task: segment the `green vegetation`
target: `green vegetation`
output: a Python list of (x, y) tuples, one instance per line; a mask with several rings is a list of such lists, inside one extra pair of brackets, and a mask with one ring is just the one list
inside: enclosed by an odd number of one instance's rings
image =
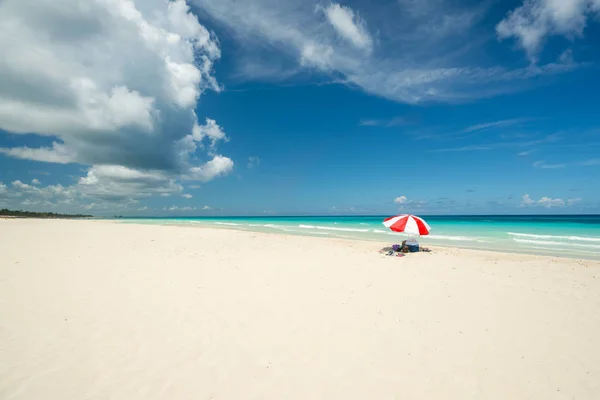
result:
[(0, 209), (0, 217), (5, 216), (24, 218), (87, 218), (92, 217), (92, 215), (74, 214), (61, 214), (49, 212), (36, 212), (16, 210)]

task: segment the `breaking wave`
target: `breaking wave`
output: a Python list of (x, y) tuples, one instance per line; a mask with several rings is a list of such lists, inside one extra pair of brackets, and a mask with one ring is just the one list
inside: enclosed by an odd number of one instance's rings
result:
[(542, 235), (536, 234), (529, 234), (521, 233), (507, 232), (508, 235), (522, 238), (535, 239), (563, 240), (575, 241), (596, 242), (600, 242), (600, 238), (598, 237), (569, 236)]
[(553, 241), (538, 240), (524, 239), (513, 238), (514, 241), (518, 243), (529, 244), (540, 246), (570, 247), (572, 246), (584, 248), (595, 248), (600, 249), (600, 244), (596, 245), (592, 244), (572, 243), (569, 243)]
[(312, 229), (325, 230), (334, 231), (353, 232), (369, 232), (369, 229), (344, 228), (332, 227), (309, 225), (301, 225), (297, 226), (302, 229)]

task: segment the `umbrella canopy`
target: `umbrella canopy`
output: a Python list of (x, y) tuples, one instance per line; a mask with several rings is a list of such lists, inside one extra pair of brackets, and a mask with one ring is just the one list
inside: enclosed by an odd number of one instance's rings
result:
[(406, 233), (410, 235), (428, 235), (431, 229), (429, 226), (422, 218), (412, 215), (405, 214), (387, 218), (383, 221), (383, 225), (393, 231), (398, 232), (402, 232)]

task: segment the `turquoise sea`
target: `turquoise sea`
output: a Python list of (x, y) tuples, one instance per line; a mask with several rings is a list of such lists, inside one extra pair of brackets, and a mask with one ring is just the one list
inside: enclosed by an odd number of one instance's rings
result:
[[(569, 216), (422, 216), (432, 228), (431, 235), (418, 238), (424, 246), (444, 246), (487, 250), (593, 259), (600, 259), (600, 215), (590, 216)], [(386, 216), (337, 216), (313, 217), (206, 217), (154, 218), (126, 218), (119, 221), (130, 223), (182, 225), (189, 226), (206, 226), (249, 231), (279, 233), (298, 235), (370, 240), (386, 244), (398, 243), (408, 236), (387, 230), (381, 223)]]

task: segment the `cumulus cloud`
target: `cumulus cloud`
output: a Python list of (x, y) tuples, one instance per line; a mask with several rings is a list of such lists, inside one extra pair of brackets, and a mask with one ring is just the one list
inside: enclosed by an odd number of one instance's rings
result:
[(182, 179), (199, 181), (203, 182), (207, 182), (217, 177), (226, 175), (233, 170), (234, 164), (232, 160), (227, 157), (217, 155), (211, 160), (200, 166), (190, 167), (187, 174), (182, 176)]
[(560, 199), (555, 199), (547, 197), (542, 197), (537, 203), (542, 206), (547, 208), (556, 207), (563, 207), (565, 204), (564, 200)]
[(394, 200), (395, 203), (401, 205), (405, 204), (409, 201), (408, 200), (406, 196), (398, 196), (400, 197), (396, 197)]
[(372, 45), (372, 39), (366, 27), (366, 24), (358, 14), (348, 7), (345, 7), (335, 3), (333, 3), (324, 9), (324, 12), (329, 22), (340, 36), (351, 43), (358, 48), (365, 49), (370, 49)]
[(579, 198), (569, 199), (566, 201), (562, 199), (558, 198), (552, 198), (544, 196), (537, 200), (532, 199), (529, 194), (525, 194), (521, 200), (521, 207), (525, 207), (536, 206), (548, 208), (559, 207), (571, 206), (578, 203), (583, 199)]
[(427, 206), (428, 202), (424, 200), (410, 200), (405, 196), (399, 196), (394, 199), (394, 203), (398, 205), (400, 209), (402, 209), (408, 206), (409, 207), (416, 209), (422, 209)]
[(201, 125), (195, 124), (193, 128), (192, 135), (195, 142), (201, 143), (204, 138), (208, 138), (210, 142), (210, 148), (214, 149), (216, 145), (219, 141), (229, 141), (222, 127), (217, 124), (215, 120), (207, 118), (205, 124)]
[[(217, 143), (228, 140), (223, 130), (212, 118), (200, 125), (195, 111), (199, 97), (206, 89), (221, 90), (213, 75), (213, 65), (221, 57), (217, 38), (200, 24), (185, 0), (149, 0), (6, 0), (0, 3), (0, 46), (2, 53), (0, 64), (0, 128), (16, 134), (32, 133), (57, 139), (51, 147), (32, 148), (28, 147), (0, 148), (0, 152), (10, 157), (56, 163), (78, 163), (90, 166), (86, 176), (74, 187), (84, 195), (117, 198), (120, 194), (129, 198), (181, 191), (178, 179), (207, 181), (230, 173), (234, 161), (216, 152)], [(202, 152), (204, 139), (210, 147)]]
[(65, 164), (75, 161), (64, 146), (58, 143), (54, 142), (52, 147), (34, 148), (30, 148), (26, 146), (13, 148), (0, 148), (0, 152), (6, 155), (15, 158), (45, 162)]
[[(500, 39), (515, 38), (531, 60), (535, 62), (546, 38), (552, 35), (561, 35), (570, 38), (582, 37), (589, 16), (597, 15), (600, 11), (600, 1), (596, 0), (525, 0), (521, 6), (511, 11), (495, 28)], [(569, 61), (571, 57), (567, 56), (563, 61)]]
[(39, 187), (39, 181), (30, 185), (19, 180), (15, 180), (8, 185), (0, 182), (0, 203), (4, 206), (10, 206), (18, 208), (22, 206), (31, 206), (42, 205), (48, 207), (53, 207), (57, 205), (73, 205), (79, 195), (73, 187), (60, 185), (60, 184), (43, 187)]
[(77, 189), (85, 196), (108, 200), (132, 199), (165, 194), (179, 193), (183, 190), (182, 186), (171, 177), (160, 170), (150, 171), (143, 171), (132, 169), (118, 165), (102, 165), (90, 168), (86, 176), (79, 179)]
[(180, 196), (186, 199), (190, 199), (193, 198), (193, 195), (189, 194), (183, 194)]
[(35, 179), (32, 179), (31, 183), (34, 185), (40, 185), (41, 183), (38, 179), (34, 178)]

